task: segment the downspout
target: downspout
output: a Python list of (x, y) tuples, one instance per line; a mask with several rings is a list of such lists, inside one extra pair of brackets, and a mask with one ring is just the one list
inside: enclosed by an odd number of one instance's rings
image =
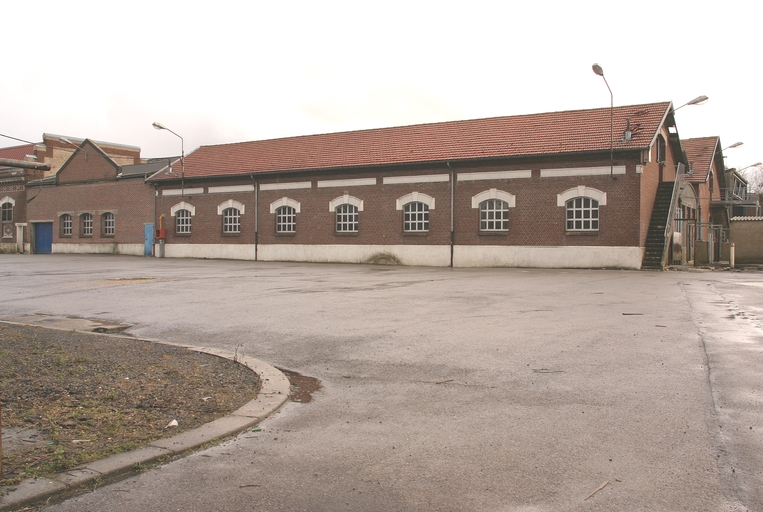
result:
[(446, 164), (450, 171), (450, 183), (451, 187), (450, 202), (450, 267), (453, 268), (454, 264), (454, 247), (455, 243), (454, 222), (454, 205), (455, 183), (455, 172), (448, 161)]
[(258, 262), (258, 215), (259, 211), (258, 204), (258, 184), (256, 180), (254, 180), (253, 174), (250, 174), (250, 177), (254, 183), (254, 189), (255, 211), (255, 222), (254, 245), (254, 260)]

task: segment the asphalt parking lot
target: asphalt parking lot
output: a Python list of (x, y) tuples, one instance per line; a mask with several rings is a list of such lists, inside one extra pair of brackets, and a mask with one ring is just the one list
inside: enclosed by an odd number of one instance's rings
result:
[(2, 255), (0, 318), (37, 313), (67, 315), (130, 324), (133, 335), (179, 343), (241, 351), (276, 366), (320, 379), (322, 387), (308, 404), (290, 402), (259, 427), (223, 444), (49, 508), (56, 511), (139, 510), (387, 511), (391, 510), (582, 511), (643, 510), (734, 511), (763, 509), (763, 272), (662, 272), (524, 269), (464, 269), (160, 259), (117, 256)]

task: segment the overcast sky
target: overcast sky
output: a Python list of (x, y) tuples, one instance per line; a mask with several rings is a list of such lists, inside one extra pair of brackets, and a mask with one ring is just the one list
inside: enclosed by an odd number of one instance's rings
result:
[[(681, 138), (719, 135), (724, 147), (743, 140), (744, 146), (725, 151), (727, 167), (743, 167), (763, 160), (763, 143), (760, 23), (763, 3), (729, 1), (711, 4), (694, 1), (584, 2), (456, 2), (225, 1), (35, 2), (3, 1), (3, 43), (0, 47), (0, 133), (38, 143), (44, 132), (140, 146), (144, 157), (180, 154), (180, 141), (170, 133), (151, 128), (156, 120), (184, 137), (186, 154), (202, 145), (391, 126), (610, 106), (610, 96), (604, 81), (590, 70), (595, 61), (603, 67), (617, 106), (671, 100), (676, 107), (704, 93), (711, 99), (703, 106), (687, 106), (676, 113)], [(0, 147), (18, 145), (17, 141), (0, 137)]]

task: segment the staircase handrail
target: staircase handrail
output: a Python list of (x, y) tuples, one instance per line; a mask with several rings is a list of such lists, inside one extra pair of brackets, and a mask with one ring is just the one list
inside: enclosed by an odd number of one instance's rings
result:
[(674, 214), (681, 186), (682, 183), (685, 179), (685, 168), (682, 163), (678, 163), (677, 168), (676, 177), (674, 182), (670, 205), (668, 212), (664, 233), (663, 253), (660, 262), (661, 267), (664, 265), (669, 249), (671, 249), (669, 242), (670, 236), (672, 235), (673, 229)]

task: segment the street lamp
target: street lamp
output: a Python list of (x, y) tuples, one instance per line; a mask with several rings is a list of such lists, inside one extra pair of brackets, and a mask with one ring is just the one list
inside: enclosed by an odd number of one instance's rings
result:
[(674, 112), (683, 107), (689, 105), (699, 105), (703, 104), (708, 101), (708, 97), (704, 95), (701, 95), (682, 105), (678, 107), (673, 110)]
[(722, 149), (721, 151), (725, 151), (727, 149), (736, 148), (743, 145), (743, 142), (740, 141), (733, 144)]
[(604, 75), (603, 68), (597, 63), (592, 64), (592, 69), (595, 74), (603, 78), (608, 89), (610, 93), (611, 98), (610, 113), (610, 176), (614, 179), (613, 168), (613, 113), (614, 115), (613, 106), (613, 94), (611, 89)]
[[(168, 131), (179, 138), (180, 138), (181, 142), (181, 181), (184, 177), (184, 142), (183, 137), (179, 135), (175, 132), (158, 122), (154, 122), (152, 125), (155, 129), (160, 130), (164, 130)], [(182, 183), (181, 188), (182, 190)]]

